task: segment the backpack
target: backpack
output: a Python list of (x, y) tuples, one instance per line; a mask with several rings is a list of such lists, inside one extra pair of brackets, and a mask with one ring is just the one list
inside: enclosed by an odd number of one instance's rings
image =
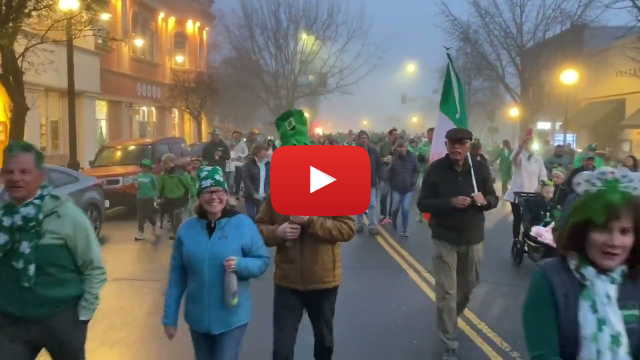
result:
[[(540, 268), (546, 276), (550, 283), (554, 294), (556, 315), (558, 320), (558, 327), (560, 351), (560, 357), (564, 360), (573, 360), (577, 358), (580, 344), (580, 337), (578, 315), (578, 304), (583, 285), (575, 276), (563, 258), (558, 257), (544, 260), (539, 263)], [(640, 288), (640, 282), (633, 282), (629, 280), (622, 283), (619, 288), (618, 303), (623, 315), (633, 359), (640, 359), (639, 337), (640, 333)]]

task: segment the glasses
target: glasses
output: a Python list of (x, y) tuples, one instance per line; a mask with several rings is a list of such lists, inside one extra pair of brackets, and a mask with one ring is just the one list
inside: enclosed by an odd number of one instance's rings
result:
[(201, 196), (210, 198), (215, 196), (216, 197), (223, 197), (227, 195), (227, 191), (225, 190), (212, 190), (210, 191), (205, 191), (201, 193)]

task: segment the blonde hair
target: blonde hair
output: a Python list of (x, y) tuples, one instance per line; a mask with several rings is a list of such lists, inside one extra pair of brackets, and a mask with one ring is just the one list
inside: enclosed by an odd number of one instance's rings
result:
[(165, 154), (161, 159), (161, 162), (164, 163), (174, 163), (176, 162), (176, 158), (175, 155), (168, 153), (169, 154)]

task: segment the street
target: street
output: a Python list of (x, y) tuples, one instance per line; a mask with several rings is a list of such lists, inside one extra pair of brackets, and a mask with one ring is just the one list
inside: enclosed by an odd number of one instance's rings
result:
[[(335, 327), (335, 360), (440, 359), (442, 349), (435, 327), (435, 312), (432, 277), (428, 272), (431, 266), (431, 248), (428, 226), (416, 222), (415, 207), (411, 207), (410, 238), (401, 237), (388, 226), (375, 238), (362, 233), (343, 246), (343, 282), (338, 300)], [(110, 279), (103, 291), (100, 306), (91, 324), (87, 348), (89, 360), (132, 360), (193, 359), (187, 327), (182, 323), (177, 337), (171, 342), (166, 339), (160, 323), (172, 242), (162, 235), (158, 241), (149, 240), (134, 242), (135, 222), (123, 216), (106, 223), (103, 231), (107, 239), (102, 250)], [(521, 326), (520, 309), (534, 264), (526, 259), (520, 269), (513, 268), (510, 261), (510, 212), (508, 203), (502, 201), (499, 207), (486, 215), (487, 237), (480, 284), (475, 290), (470, 307), (460, 319), (460, 359), (526, 359)], [(271, 355), (272, 268), (263, 277), (253, 283), (253, 318), (244, 341), (241, 360), (269, 360)], [(312, 360), (313, 336), (309, 323), (305, 319), (299, 334), (295, 359)], [(45, 354), (38, 359), (49, 359)]]

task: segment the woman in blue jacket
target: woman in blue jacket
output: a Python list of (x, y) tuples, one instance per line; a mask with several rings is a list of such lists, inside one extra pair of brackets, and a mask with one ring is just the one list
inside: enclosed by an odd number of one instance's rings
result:
[[(177, 332), (178, 316), (182, 297), (186, 291), (185, 310), (185, 319), (190, 329), (196, 360), (238, 360), (240, 345), (251, 316), (251, 297), (248, 279), (260, 277), (267, 269), (269, 264), (269, 255), (257, 227), (251, 219), (240, 213), (227, 207), (228, 193), (222, 170), (218, 167), (201, 167), (198, 173), (198, 203), (196, 207), (196, 216), (189, 219), (181, 225), (177, 232), (171, 259), (168, 287), (165, 298), (163, 322), (166, 336), (171, 340)], [(225, 275), (227, 271), (234, 272), (238, 280), (238, 300), (234, 307), (225, 305)]]

